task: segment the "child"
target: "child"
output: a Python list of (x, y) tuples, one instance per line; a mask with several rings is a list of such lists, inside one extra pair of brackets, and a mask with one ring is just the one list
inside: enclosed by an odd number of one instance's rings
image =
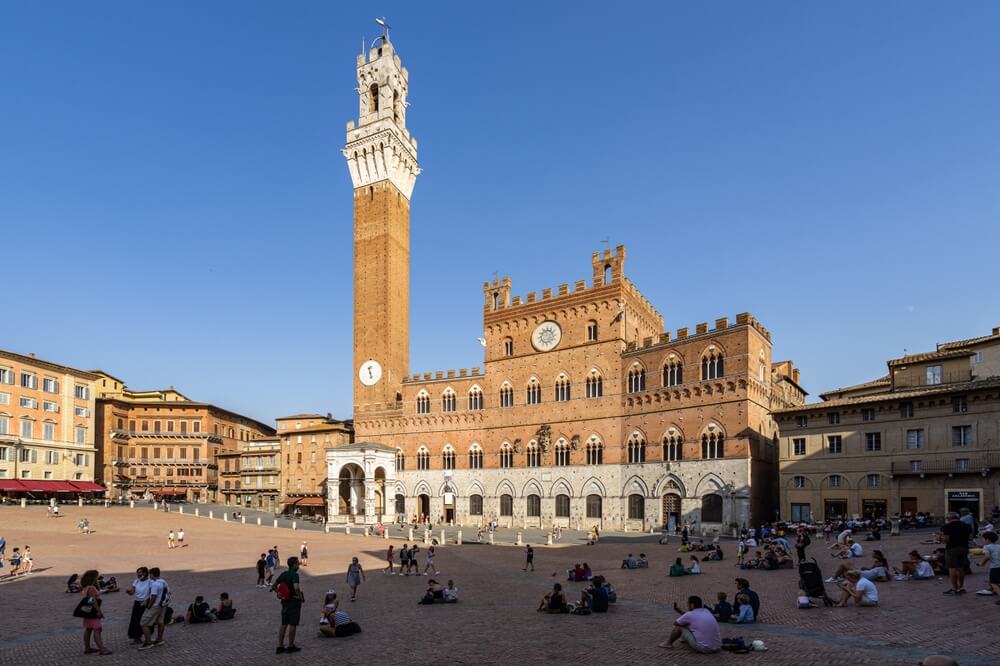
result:
[(691, 560), (692, 561), (691, 566), (688, 570), (689, 573), (693, 575), (700, 574), (701, 570), (698, 558), (692, 555)]
[(816, 607), (816, 604), (813, 603), (809, 597), (805, 594), (804, 590), (800, 589), (798, 590), (797, 605), (798, 609), (807, 609)]
[(745, 555), (747, 551), (747, 547), (746, 542), (742, 536), (740, 537), (738, 544), (738, 554), (737, 561), (738, 565), (742, 567), (744, 563)]
[(458, 601), (458, 591), (454, 584), (453, 580), (449, 580), (447, 586), (443, 591), (443, 598), (446, 603), (454, 603)]
[(755, 620), (752, 606), (748, 596), (744, 594), (739, 594), (736, 598), (738, 609), (738, 613), (737, 618), (730, 620), (735, 623), (753, 623)]
[[(983, 532), (983, 537), (985, 544), (983, 548), (984, 558), (979, 562), (979, 566), (990, 565), (989, 574), (989, 591), (996, 595), (1000, 595), (1000, 547), (997, 532)], [(1000, 599), (995, 603), (1000, 604)]]
[(716, 618), (718, 622), (729, 622), (733, 614), (733, 610), (732, 606), (727, 600), (727, 594), (724, 592), (718, 592), (717, 597), (718, 601), (713, 608), (713, 614)]
[(640, 553), (639, 558), (638, 564), (638, 568), (648, 568), (648, 561), (647, 557), (644, 553)]
[(339, 603), (337, 599), (337, 595), (334, 589), (329, 589), (324, 598), (324, 604), (321, 616), (320, 623), (321, 626), (328, 626), (332, 623), (334, 615), (337, 610)]
[(21, 556), (20, 549), (16, 546), (13, 550), (11, 560), (10, 558), (11, 570), (9, 576), (12, 577), (16, 576), (19, 572), (21, 564)]

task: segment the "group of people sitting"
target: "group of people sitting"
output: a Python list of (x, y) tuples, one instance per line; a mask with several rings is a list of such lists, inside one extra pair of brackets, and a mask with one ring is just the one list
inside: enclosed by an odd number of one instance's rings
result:
[(691, 567), (685, 567), (682, 560), (679, 556), (671, 566), (668, 573), (669, 577), (674, 577), (690, 575), (696, 575), (701, 573), (701, 569), (698, 558), (695, 556), (691, 556)]
[(739, 564), (740, 569), (750, 569), (773, 570), (787, 568), (789, 569), (794, 568), (795, 564), (791, 554), (779, 543), (773, 542), (765, 547), (763, 551), (759, 550), (754, 551), (753, 556), (749, 557), (743, 556)]
[(632, 553), (628, 553), (628, 557), (622, 560), (621, 569), (629, 569), (648, 568), (649, 564), (645, 553), (640, 553), (638, 559), (635, 558)]
[(189, 605), (183, 619), (183, 623), (190, 624), (209, 623), (234, 619), (236, 610), (228, 593), (224, 592), (220, 594), (218, 606), (213, 608), (205, 600), (203, 596), (197, 595), (193, 603)]
[(436, 580), (430, 579), (428, 583), (428, 587), (418, 604), (427, 605), (439, 602), (450, 603), (454, 603), (458, 601), (458, 591), (454, 584), (454, 580), (449, 580), (446, 587), (442, 587)]
[[(115, 592), (119, 591), (118, 583), (115, 577), (111, 576), (105, 579), (103, 575), (99, 575), (97, 579), (96, 586), (102, 594)], [(73, 573), (66, 582), (65, 593), (82, 593), (82, 588), (80, 581), (80, 574)]]
[(573, 582), (585, 582), (591, 580), (593, 574), (589, 564), (585, 562), (581, 565), (580, 563), (576, 563), (573, 568), (567, 570), (567, 580)]
[(345, 637), (361, 632), (361, 628), (349, 615), (346, 611), (340, 609), (339, 601), (335, 589), (329, 589), (324, 597), (324, 605), (320, 620), (319, 635), (325, 637)]
[(576, 604), (568, 602), (565, 594), (560, 583), (554, 584), (552, 591), (544, 595), (537, 609), (538, 612), (544, 612), (552, 614), (569, 613), (585, 615), (593, 613), (607, 613), (610, 604), (616, 602), (616, 594), (611, 584), (602, 576), (598, 575), (590, 578), (590, 585), (581, 592), (580, 602)]

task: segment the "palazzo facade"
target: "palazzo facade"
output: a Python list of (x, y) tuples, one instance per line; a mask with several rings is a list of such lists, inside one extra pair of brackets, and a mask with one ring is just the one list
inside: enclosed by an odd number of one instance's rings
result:
[[(770, 518), (777, 507), (777, 431), (772, 410), (804, 403), (805, 396), (792, 362), (773, 362), (771, 333), (748, 312), (665, 333), (663, 317), (625, 275), (626, 247), (610, 248), (590, 256), (590, 279), (516, 296), (509, 276), (483, 284), (483, 361), (479, 367), (409, 374), (409, 206), (417, 168), (416, 143), (404, 125), (409, 76), (386, 36), (358, 60), (359, 121), (348, 123), (346, 156), (355, 190), (354, 273), (355, 445), (327, 449), (328, 515), (332, 521), (414, 519), (480, 524), (493, 519), (506, 526), (553, 526), (652, 529), (690, 521), (708, 529), (723, 530)], [(344, 515), (345, 496), (354, 509)]]

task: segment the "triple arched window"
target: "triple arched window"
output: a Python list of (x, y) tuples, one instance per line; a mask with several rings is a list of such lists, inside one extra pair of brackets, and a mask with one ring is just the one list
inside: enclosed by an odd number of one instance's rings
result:
[(478, 411), (483, 409), (483, 394), (481, 390), (478, 386), (475, 386), (470, 389), (468, 398), (469, 404), (469, 410), (474, 411)]
[(454, 448), (447, 444), (443, 451), (442, 455), (443, 469), (450, 470), (454, 470), (455, 468), (456, 457)]
[(556, 401), (569, 401), (571, 398), (571, 383), (568, 377), (562, 374), (561, 374), (557, 380), (555, 386), (555, 397)]
[(588, 465), (595, 465), (603, 463), (603, 445), (599, 439), (595, 437), (591, 437), (588, 441), (586, 447), (586, 457)]
[(429, 468), (430, 454), (426, 447), (421, 446), (416, 455), (417, 461), (417, 470), (428, 470)]
[(638, 365), (634, 365), (628, 372), (628, 393), (635, 393), (643, 391), (646, 389), (646, 374), (645, 369)]
[(671, 358), (666, 363), (663, 368), (663, 387), (677, 386), (683, 384), (683, 364), (679, 359)]
[(481, 448), (478, 444), (473, 444), (468, 454), (469, 460), (469, 469), (482, 469), (483, 463), (483, 452)]
[(528, 444), (526, 451), (526, 463), (527, 467), (539, 467), (541, 463), (541, 451), (538, 445), (533, 441)]
[(721, 432), (713, 431), (702, 435), (702, 459), (708, 459), (723, 458), (725, 454), (724, 449), (724, 436)]
[(683, 442), (681, 437), (677, 433), (669, 433), (663, 437), (663, 461), (678, 461), (682, 460), (682, 456)]
[(499, 406), (502, 408), (508, 408), (513, 407), (514, 401), (513, 388), (506, 382), (501, 388), (499, 394)]
[(591, 372), (586, 379), (586, 398), (597, 398), (603, 396), (603, 381), (601, 375), (595, 370), (591, 370)]
[(627, 443), (628, 455), (628, 460), (629, 464), (636, 464), (645, 462), (646, 456), (646, 444), (644, 436), (638, 432), (634, 432), (630, 437)]
[(395, 467), (396, 471), (405, 471), (405, 455), (401, 449), (397, 449), (395, 456)]
[(513, 449), (510, 444), (505, 442), (501, 446), (499, 454), (499, 464), (500, 468), (509, 468), (513, 467)]
[(448, 388), (442, 396), (442, 412), (452, 412), (456, 411), (456, 397), (454, 391)]
[(425, 414), (430, 413), (430, 402), (429, 395), (425, 391), (421, 391), (416, 398), (416, 406), (418, 414)]
[(527, 386), (526, 395), (526, 404), (530, 405), (539, 404), (541, 401), (541, 387), (537, 380), (537, 379), (532, 378)]
[(716, 379), (724, 376), (724, 363), (723, 356), (719, 350), (711, 349), (703, 356), (701, 364), (701, 370), (702, 380), (707, 380)]
[(570, 448), (564, 439), (560, 439), (555, 445), (554, 449), (555, 453), (555, 466), (568, 466), (570, 463)]

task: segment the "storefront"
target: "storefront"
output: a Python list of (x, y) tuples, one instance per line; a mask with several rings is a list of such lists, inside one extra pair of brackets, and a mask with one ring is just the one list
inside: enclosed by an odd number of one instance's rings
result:
[(978, 489), (962, 489), (958, 490), (945, 490), (947, 512), (960, 512), (962, 508), (967, 508), (977, 520), (982, 520), (982, 491)]
[(868, 520), (874, 520), (879, 518), (883, 518), (887, 516), (887, 500), (883, 499), (862, 499), (862, 518)]
[(0, 484), (0, 496), (14, 500), (26, 499), (29, 503), (48, 503), (53, 499), (59, 502), (68, 502), (105, 493), (106, 489), (100, 485), (87, 481), (66, 481), (19, 479), (1, 479)]

